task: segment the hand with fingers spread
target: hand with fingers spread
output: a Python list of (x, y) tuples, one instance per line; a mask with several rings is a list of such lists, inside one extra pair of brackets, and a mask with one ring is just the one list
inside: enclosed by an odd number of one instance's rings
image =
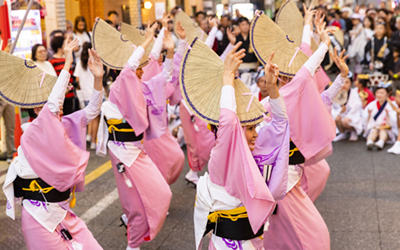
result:
[(178, 36), (180, 39), (185, 40), (186, 38), (186, 32), (182, 25), (181, 25), (180, 21), (177, 21), (176, 32)]
[(333, 32), (336, 30), (329, 28), (325, 29), (326, 24), (325, 22), (320, 26), (318, 26), (316, 27), (317, 33), (319, 36), (322, 42), (326, 44), (329, 47), (331, 43), (331, 41), (328, 33), (333, 34)]
[(333, 54), (331, 51), (329, 52), (332, 59), (341, 72), (341, 76), (342, 78), (346, 78), (348, 74), (349, 70), (348, 66), (345, 61), (348, 57), (348, 55), (344, 56), (345, 50), (342, 51), (339, 57), (337, 54), (337, 49), (335, 48)]
[(101, 60), (99, 56), (95, 50), (94, 49), (90, 49), (88, 50), (89, 54), (89, 58), (88, 65), (91, 72), (95, 78), (101, 78), (102, 80), (103, 74), (103, 65)]
[(208, 20), (209, 24), (211, 28), (214, 27), (218, 28), (218, 24), (216, 19), (212, 17), (209, 17)]
[(166, 28), (167, 30), (168, 26), (168, 22), (171, 21), (171, 16), (169, 13), (168, 15), (164, 13), (163, 18), (161, 22), (162, 24), (162, 28)]
[(223, 85), (229, 85), (233, 86), (234, 82), (235, 73), (238, 69), (243, 60), (241, 60), (245, 55), (245, 49), (242, 49), (238, 51), (236, 50), (241, 46), (242, 42), (238, 42), (227, 56), (224, 62), (224, 68)]
[(322, 12), (323, 11), (317, 11), (315, 16), (314, 23), (315, 27), (320, 27), (324, 24), (325, 16)]
[(69, 37), (71, 35), (68, 35), (68, 37), (64, 40), (63, 51), (64, 49), (65, 62), (68, 63), (72, 63), (73, 61), (73, 56), (72, 54), (76, 46), (77, 47), (79, 43), (79, 42), (78, 38), (76, 38), (70, 42), (68, 44)]
[(150, 21), (148, 21), (147, 29), (145, 35), (145, 41), (142, 43), (141, 47), (143, 47), (146, 51), (147, 46), (153, 41), (154, 34), (156, 29), (158, 26), (157, 22), (155, 22), (150, 28)]
[(265, 83), (268, 90), (268, 93), (271, 99), (275, 99), (279, 97), (279, 90), (277, 85), (277, 81), (279, 74), (279, 66), (271, 62), (274, 56), (274, 52), (272, 52), (269, 58), (264, 70), (265, 72)]
[(311, 26), (312, 24), (314, 14), (315, 16), (316, 10), (313, 10), (314, 7), (313, 4), (310, 4), (309, 8), (307, 9), (306, 5), (303, 2), (303, 9), (305, 13), (304, 18), (304, 24), (307, 25), (307, 24)]
[(232, 45), (235, 45), (236, 41), (236, 37), (234, 33), (232, 28), (227, 28), (226, 33), (227, 31), (227, 36), (229, 40)]
[(168, 48), (167, 49), (167, 58), (169, 59), (173, 59), (174, 53), (174, 42), (171, 33), (167, 30), (165, 31), (164, 32), (164, 40), (163, 38), (164, 47)]

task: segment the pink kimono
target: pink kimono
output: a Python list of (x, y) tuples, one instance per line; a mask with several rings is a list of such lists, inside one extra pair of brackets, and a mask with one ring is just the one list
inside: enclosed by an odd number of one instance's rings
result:
[[(171, 83), (167, 82), (157, 61), (153, 59), (143, 70), (145, 72), (142, 79), (142, 87), (148, 106), (148, 114), (150, 121), (150, 125), (156, 130), (162, 131), (164, 133), (156, 138), (152, 138), (146, 134), (144, 145), (146, 152), (158, 168), (169, 185), (175, 183), (179, 176), (184, 166), (184, 154), (179, 144), (167, 128), (167, 122), (166, 101), (175, 89)], [(177, 54), (174, 57), (174, 72), (178, 71), (175, 75), (179, 75), (179, 65), (182, 57)]]
[[(147, 241), (151, 241), (157, 234), (160, 230), (165, 220), (168, 210), (172, 194), (168, 185), (159, 170), (149, 157), (144, 151), (140, 142), (134, 142), (133, 144), (139, 152), (136, 158), (131, 166), (126, 166), (124, 174), (119, 173), (115, 166), (122, 161), (110, 150), (109, 152), (114, 171), (122, 208), (128, 219), (128, 245), (132, 248), (138, 247)], [(157, 111), (159, 107), (155, 106), (149, 107), (143, 94), (141, 82), (127, 64), (113, 85), (110, 92), (110, 102), (115, 103), (124, 118), (134, 130), (134, 133), (138, 136), (145, 132), (148, 138), (155, 138), (164, 134), (156, 127), (149, 126), (152, 120), (147, 112)], [(114, 142), (122, 147), (126, 143)], [(157, 121), (157, 117), (153, 118)], [(127, 184), (130, 183), (131, 187)]]
[[(324, 159), (314, 164), (308, 165), (304, 170), (301, 181), (301, 186), (305, 192), (309, 195), (310, 199), (314, 202), (316, 200), (323, 190), (330, 174), (330, 168), (326, 160)], [(314, 74), (314, 79), (319, 92), (322, 93), (325, 89), (326, 86), (330, 83), (330, 79), (322, 67)], [(311, 57), (313, 53), (310, 46), (307, 42), (302, 42), (300, 49), (308, 56)], [(328, 103), (323, 100), (329, 111), (332, 104), (332, 102)]]
[[(30, 125), (21, 138), (21, 146), (27, 161), (37, 175), (48, 184), (61, 192), (72, 190), (76, 187), (75, 191), (80, 192), (84, 190), (85, 171), (89, 160), (89, 152), (85, 151), (86, 145), (85, 138), (87, 122), (84, 109), (64, 117), (61, 123), (58, 119), (50, 110), (47, 103), (43, 108), (38, 117)], [(68, 211), (61, 223), (63, 227), (59, 224), (54, 232), (50, 234), (23, 206), (22, 215), (22, 229), (28, 249), (52, 249), (56, 250), (63, 249), (72, 249), (74, 243), (81, 244), (84, 249), (102, 249), (86, 226), (85, 223), (74, 214), (69, 207), (68, 202), (64, 202), (59, 205), (64, 209)], [(73, 242), (64, 240), (59, 233), (65, 227), (73, 238)], [(36, 202), (38, 209), (45, 204), (41, 202)], [(33, 204), (34, 201), (28, 200)]]
[[(330, 115), (323, 102), (309, 69), (303, 66), (290, 83), (280, 89), (281, 94), (285, 100), (289, 119), (290, 131), (290, 137), (304, 157), (307, 164), (313, 164), (320, 161), (328, 156), (332, 150), (331, 142), (335, 136), (335, 125)], [(264, 232), (264, 249), (330, 249), (330, 243), (329, 232), (323, 219), (310, 199), (300, 186), (300, 182), (297, 182), (287, 193), (283, 199), (278, 201), (277, 214), (270, 215), (270, 225), (267, 231)], [(297, 169), (301, 172), (304, 167), (301, 165), (296, 165)], [(271, 110), (268, 102), (265, 106), (267, 110)], [(319, 53), (322, 53), (326, 48), (320, 49)]]

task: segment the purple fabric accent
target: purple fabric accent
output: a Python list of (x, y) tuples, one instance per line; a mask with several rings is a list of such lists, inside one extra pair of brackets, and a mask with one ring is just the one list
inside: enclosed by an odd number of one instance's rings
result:
[[(275, 200), (281, 200), (287, 192), (288, 170), (289, 164), (288, 164), (290, 145), (290, 127), (287, 119), (279, 116), (273, 116), (271, 122), (260, 129), (254, 150), (252, 153), (255, 160), (258, 166), (262, 165), (273, 165), (270, 178), (267, 184), (270, 191)], [(265, 155), (266, 151), (270, 154)]]
[(174, 65), (173, 69), (172, 78), (169, 84), (171, 91), (167, 91), (167, 97), (170, 101), (170, 105), (176, 105), (183, 99), (179, 84), (179, 79), (180, 67), (183, 57), (184, 56), (177, 53), (174, 56)]
[(166, 80), (163, 71), (157, 75), (153, 77), (147, 82), (142, 82), (142, 90), (145, 95), (146, 102), (147, 108), (147, 113), (149, 124), (149, 126), (146, 131), (146, 140), (154, 139), (160, 137), (164, 134), (167, 129), (167, 115), (165, 107), (166, 107)]
[(112, 103), (116, 104), (124, 118), (134, 130), (137, 137), (141, 134), (146, 130), (149, 125), (149, 122), (147, 116), (147, 108), (145, 98), (142, 92), (142, 85), (135, 72), (130, 69), (129, 65), (126, 65), (114, 83), (110, 91), (110, 96), (109, 98)]
[(222, 239), (227, 247), (234, 250), (243, 250), (243, 249), (242, 245), (240, 241), (233, 240), (222, 238)]
[(294, 43), (294, 41), (290, 40), (288, 36), (289, 35), (286, 35), (286, 39), (291, 43)]
[(9, 201), (7, 199), (6, 208), (7, 209), (11, 209), (12, 207)]

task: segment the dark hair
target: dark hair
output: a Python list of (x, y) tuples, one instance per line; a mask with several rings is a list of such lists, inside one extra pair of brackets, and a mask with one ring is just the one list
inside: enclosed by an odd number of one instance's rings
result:
[(31, 118), (36, 119), (37, 118), (37, 114), (35, 112), (33, 108), (31, 109), (27, 109), (28, 113)]
[(55, 30), (51, 32), (49, 36), (50, 36), (50, 38), (54, 37), (55, 35), (55, 34), (59, 33), (63, 34), (61, 35), (64, 36), (64, 32), (61, 30)]
[(76, 16), (74, 27), (74, 31), (75, 33), (79, 32), (78, 27), (78, 23), (80, 22), (84, 22), (85, 24), (84, 32), (87, 32), (87, 24), (85, 18), (82, 16), (78, 16), (77, 18)]
[(201, 11), (200, 11), (196, 13), (195, 15), (196, 19), (199, 15), (202, 15), (206, 16), (206, 13), (205, 13)]
[(238, 25), (243, 22), (247, 22), (249, 25), (250, 23), (247, 17), (240, 17), (240, 19), (239, 17), (237, 21)]
[(31, 54), (32, 52), (31, 59), (34, 61), (38, 60), (37, 59), (36, 57), (37, 49), (42, 46), (45, 48), (46, 47), (42, 44), (36, 44), (32, 47)]
[(374, 94), (376, 94), (377, 90), (382, 89), (384, 89), (387, 93), (388, 95), (391, 91), (391, 87), (390, 86), (386, 88), (382, 87), (377, 87), (375, 90)]
[(230, 15), (226, 14), (225, 14), (221, 16), (220, 20), (222, 20), (222, 18), (227, 18), (229, 22), (231, 19)]
[(385, 9), (380, 9), (377, 11), (378, 13), (382, 11), (383, 12), (387, 15), (389, 14), (389, 11)]
[(119, 16), (117, 12), (114, 10), (110, 11), (109, 11), (107, 16), (109, 17), (110, 15), (115, 14), (117, 16)]
[(328, 13), (327, 17), (328, 16), (334, 18), (335, 18), (335, 14), (333, 13)]
[(60, 49), (61, 49), (63, 45), (64, 41), (64, 37), (53, 37), (51, 40), (51, 44), (50, 44), (52, 49), (56, 54), (59, 48)]
[(371, 25), (370, 29), (373, 30), (374, 30), (375, 24), (374, 23), (374, 19), (370, 16), (366, 16), (366, 20), (367, 19), (370, 21)]
[(105, 20), (106, 23), (110, 25), (114, 25), (113, 24), (110, 20)]
[(89, 58), (89, 54), (88, 50), (92, 48), (92, 44), (90, 42), (86, 42), (82, 45), (81, 60), (82, 69), (87, 70), (88, 62)]
[(358, 82), (364, 87), (362, 88), (366, 88), (369, 82), (369, 79), (358, 79)]

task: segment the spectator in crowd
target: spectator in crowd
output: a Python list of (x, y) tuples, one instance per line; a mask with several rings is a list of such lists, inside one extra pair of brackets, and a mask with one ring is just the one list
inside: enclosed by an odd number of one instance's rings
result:
[(47, 60), (47, 50), (43, 44), (37, 44), (32, 47), (32, 51), (31, 56), (32, 54), (32, 59), (39, 68), (48, 74), (52, 75), (56, 77), (57, 77), (57, 75), (54, 69), (52, 64), (48, 61)]
[(400, 17), (399, 15), (396, 19), (396, 26), (397, 30), (392, 33), (391, 39), (392, 45), (397, 47), (400, 48)]
[(334, 13), (335, 15), (335, 19), (338, 20), (341, 26), (341, 28), (345, 33), (346, 31), (346, 22), (342, 17), (340, 10), (336, 10)]
[[(395, 100), (392, 102), (389, 101), (391, 100), (387, 100), (388, 102), (391, 106), (394, 111), (395, 109), (396, 115), (396, 119), (398, 131), (398, 133), (400, 129), (400, 89), (395, 89)], [(399, 132), (398, 134), (397, 139), (393, 146), (386, 152), (391, 153), (398, 155), (400, 154), (400, 134)]]
[(203, 30), (207, 35), (210, 30), (209, 23), (206, 19), (202, 19), (201, 21), (200, 19), (199, 25), (202, 30)]
[(357, 76), (357, 80), (355, 82), (355, 86), (357, 87), (359, 95), (360, 95), (361, 101), (363, 105), (363, 109), (370, 103), (375, 100), (374, 94), (372, 92), (367, 86), (369, 82), (369, 75), (365, 74), (360, 74)]
[(351, 17), (353, 26), (353, 28), (349, 33), (351, 43), (348, 48), (348, 53), (349, 57), (355, 64), (355, 73), (358, 74), (362, 72), (361, 62), (363, 61), (364, 57), (364, 50), (366, 45), (368, 41), (366, 38), (366, 33), (364, 29), (363, 25), (361, 21), (363, 17), (359, 14), (354, 13)]
[(365, 4), (361, 4), (360, 8), (358, 13), (363, 16), (365, 17), (366, 15), (366, 5)]
[(388, 74), (389, 70), (393, 67), (393, 59), (392, 48), (388, 38), (385, 34), (386, 34), (386, 23), (381, 21), (376, 23), (375, 24), (375, 34), (373, 39), (366, 44), (365, 51), (365, 58), (363, 64), (368, 66), (370, 71), (375, 72), (373, 71), (381, 72), (384, 74)]
[(335, 15), (336, 14), (331, 12), (326, 16), (327, 22), (328, 20), (327, 26), (335, 26), (339, 28), (340, 29), (342, 28), (338, 20), (336, 20)]
[(73, 29), (74, 27), (71, 21), (70, 20), (66, 20), (66, 31), (69, 32), (73, 32)]
[(392, 88), (396, 90), (396, 89), (400, 88), (400, 62), (399, 58), (400, 48), (398, 47), (393, 47), (393, 69), (391, 70), (389, 70), (389, 74), (392, 80)]
[(222, 15), (220, 19), (220, 26), (218, 31), (216, 35), (216, 37), (218, 41), (218, 47), (217, 54), (220, 55), (222, 54), (230, 42), (227, 35), (227, 29), (230, 28), (231, 24), (231, 20), (230, 15)]
[[(51, 32), (49, 36), (50, 41), (50, 45), (54, 37), (64, 37), (64, 32), (61, 30), (55, 30)], [(52, 45), (48, 46), (48, 60), (52, 59), (55, 52), (52, 50), (51, 46)]]
[(196, 13), (195, 16), (195, 20), (200, 26), (201, 21), (204, 20), (205, 20), (206, 14), (204, 12), (200, 11)]
[(83, 16), (79, 16), (75, 18), (74, 31), (76, 36), (79, 40), (79, 47), (80, 45), (79, 51), (78, 51), (74, 53), (76, 62), (77, 61), (79, 61), (83, 43), (87, 42), (91, 42), (92, 33), (88, 31), (87, 24), (85, 19)]
[[(51, 60), (49, 61), (53, 66), (56, 72), (57, 76), (59, 76), (61, 72), (64, 67), (65, 62), (64, 53), (64, 45), (66, 40), (72, 40), (72, 36), (68, 36), (65, 40), (64, 37), (54, 37), (52, 41), (51, 40), (51, 45), (52, 49), (56, 52)], [(77, 97), (75, 88), (71, 88), (66, 94), (63, 106), (63, 112), (65, 116), (79, 110), (79, 101)], [(70, 85), (72, 87), (73, 79), (71, 76), (70, 81)], [(73, 69), (70, 69), (69, 73), (73, 76)]]
[(335, 121), (337, 128), (340, 132), (334, 140), (334, 141), (338, 141), (343, 140), (347, 138), (347, 133), (350, 133), (350, 141), (358, 141), (358, 134), (362, 133), (363, 126), (362, 113), (362, 105), (357, 88), (352, 88), (353, 80), (353, 76), (352, 72), (349, 72), (347, 77), (344, 82), (343, 88), (342, 89), (348, 92), (348, 98), (345, 104), (341, 105), (334, 104), (332, 112), (336, 109), (340, 113), (336, 116)]
[[(85, 42), (82, 47), (82, 51), (80, 60), (78, 61), (73, 75), (76, 77), (76, 81), (79, 83), (81, 94), (85, 107), (87, 107), (92, 96), (94, 85), (94, 77), (90, 70), (88, 66), (89, 54), (88, 50), (92, 48), (91, 43)], [(98, 116), (88, 124), (87, 141), (90, 142), (90, 149), (96, 149), (97, 134), (99, 125), (99, 116)]]
[(111, 11), (109, 11), (107, 16), (107, 20), (109, 20), (111, 22), (110, 25), (116, 28), (117, 30), (120, 24), (119, 16), (117, 12), (114, 10)]
[(353, 13), (352, 9), (348, 7), (343, 7), (341, 11), (342, 17), (345, 23), (346, 27), (347, 28), (343, 29), (344, 31), (349, 32), (352, 28), (352, 22), (351, 17)]
[(367, 12), (367, 16), (371, 16), (370, 17), (374, 19), (372, 20), (376, 20), (377, 16), (377, 13), (375, 9), (369, 9)]
[(366, 16), (363, 21), (364, 29), (366, 37), (366, 38), (368, 41), (372, 40), (374, 33), (375, 33), (374, 28), (374, 19), (372, 17), (368, 16)]

